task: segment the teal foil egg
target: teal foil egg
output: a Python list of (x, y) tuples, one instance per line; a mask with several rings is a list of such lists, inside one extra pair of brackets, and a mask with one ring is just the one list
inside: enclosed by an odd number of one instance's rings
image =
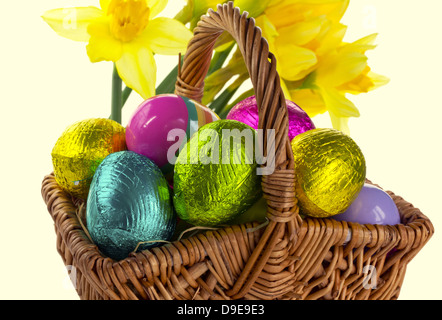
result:
[(176, 219), (167, 182), (158, 166), (146, 157), (130, 151), (123, 151), (111, 154), (104, 159), (97, 169), (92, 180), (87, 201), (86, 217), (87, 227), (92, 239), (103, 254), (116, 260), (120, 260), (125, 258), (134, 251), (139, 243), (144, 243), (139, 246), (139, 250), (147, 249), (158, 245), (157, 240), (164, 241), (170, 240), (175, 230), (176, 224)]

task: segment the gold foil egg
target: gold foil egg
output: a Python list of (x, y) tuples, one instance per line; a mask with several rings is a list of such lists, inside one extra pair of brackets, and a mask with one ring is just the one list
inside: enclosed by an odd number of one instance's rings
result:
[(52, 159), (55, 178), (60, 187), (69, 193), (73, 196), (83, 199), (87, 198), (90, 185), (96, 169), (106, 156), (112, 153), (126, 150), (125, 133), (125, 128), (115, 121), (108, 119), (98, 119), (94, 118), (77, 122), (68, 127), (62, 134), (57, 141), (52, 151)]
[(294, 158), (296, 179), (295, 186), (301, 213), (313, 217), (324, 218), (343, 213), (357, 197), (364, 184), (366, 176), (366, 166), (365, 159), (360, 149), (353, 139), (338, 130), (330, 129), (314, 129), (296, 136), (291, 142)]

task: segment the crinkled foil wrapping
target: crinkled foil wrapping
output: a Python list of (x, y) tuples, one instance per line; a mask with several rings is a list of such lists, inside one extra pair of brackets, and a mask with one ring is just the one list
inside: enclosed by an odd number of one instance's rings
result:
[[(203, 226), (217, 226), (222, 225), (244, 213), (262, 196), (261, 185), (261, 178), (256, 174), (257, 164), (255, 160), (254, 146), (256, 131), (244, 124), (234, 120), (220, 120), (201, 127), (185, 146), (178, 157), (174, 172), (174, 205), (179, 217), (184, 220), (194, 225)], [(249, 132), (253, 139), (252, 143), (246, 143), (247, 139), (223, 139), (223, 129), (230, 130), (236, 129), (240, 132)], [(230, 156), (223, 152), (223, 142), (226, 146), (224, 150), (229, 150)]]
[(322, 218), (332, 216), (344, 212), (357, 197), (364, 184), (366, 176), (366, 166), (365, 159), (358, 145), (348, 136), (334, 129), (315, 129), (296, 136), (291, 143), (294, 156), (296, 180), (296, 193), (299, 201), (299, 205), (302, 213), (309, 216)]
[[(244, 123), (255, 129), (258, 129), (259, 119), (259, 113), (256, 98), (254, 95), (239, 102), (232, 108), (227, 116), (227, 119), (236, 120)], [(288, 129), (288, 135), (291, 140), (297, 135), (304, 132), (316, 128), (313, 122), (305, 111), (293, 102), (289, 100), (286, 100), (288, 115), (289, 126)]]
[(65, 130), (57, 141), (52, 151), (52, 159), (55, 178), (58, 184), (66, 191), (72, 195), (83, 199), (87, 198), (89, 187), (96, 169), (106, 156), (114, 152), (126, 150), (125, 133), (125, 128), (117, 122), (107, 119), (88, 119), (74, 123)]
[(160, 169), (146, 157), (130, 151), (122, 151), (110, 155), (100, 164), (92, 181), (87, 204), (86, 214), (87, 228), (94, 242), (105, 255), (117, 260), (127, 257), (137, 246), (139, 242), (153, 241), (139, 246), (140, 251), (160, 244), (156, 240), (169, 241), (173, 234), (176, 226), (176, 216), (174, 212), (169, 187)]

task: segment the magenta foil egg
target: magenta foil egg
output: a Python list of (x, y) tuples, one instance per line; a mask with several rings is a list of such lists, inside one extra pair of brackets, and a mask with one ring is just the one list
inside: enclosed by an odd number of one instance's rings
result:
[[(173, 175), (173, 165), (169, 160), (168, 154), (181, 139), (181, 144), (184, 144), (198, 128), (208, 123), (219, 120), (219, 117), (210, 109), (188, 98), (172, 94), (161, 94), (148, 99), (141, 103), (131, 117), (126, 128), (126, 141), (128, 150), (132, 151), (147, 157), (157, 165), (165, 175), (167, 180), (170, 180)], [(185, 137), (178, 137), (175, 130), (179, 130), (180, 133), (185, 133)]]
[[(258, 129), (258, 124), (259, 120), (258, 109), (255, 96), (251, 96), (240, 102), (233, 107), (227, 116), (227, 119), (239, 121), (248, 125), (255, 129)], [(289, 122), (289, 131), (288, 133), (290, 141), (297, 135), (315, 128), (314, 124), (306, 112), (293, 102), (289, 100), (286, 100)]]

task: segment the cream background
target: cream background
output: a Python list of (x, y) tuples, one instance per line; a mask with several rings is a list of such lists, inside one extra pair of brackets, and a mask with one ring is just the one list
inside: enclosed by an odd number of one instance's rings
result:
[[(110, 110), (110, 89), (111, 63), (90, 64), (82, 44), (58, 37), (39, 17), (46, 10), (54, 8), (98, 4), (98, 1), (61, 1), (57, 0), (29, 1), (8, 1), (0, 12), (1, 48), (1, 149), (1, 203), (2, 229), (0, 233), (0, 299), (78, 299), (61, 259), (56, 251), (53, 224), (40, 195), (41, 180), (52, 170), (50, 152), (57, 138), (66, 127), (77, 120), (93, 117), (107, 117)], [(435, 227), (437, 233), (409, 265), (401, 293), (400, 299), (440, 299), (442, 282), (439, 271), (442, 260), (440, 255), (442, 216), (439, 204), (441, 189), (441, 134), (440, 127), (442, 112), (440, 77), (442, 73), (440, 37), (442, 2), (437, 0), (410, 1), (353, 0), (342, 22), (349, 26), (346, 40), (351, 41), (378, 31), (378, 48), (369, 53), (369, 62), (374, 71), (391, 77), (391, 84), (371, 93), (351, 98), (361, 111), (361, 118), (349, 122), (353, 137), (366, 155), (369, 179), (402, 196), (429, 216)], [(159, 79), (163, 77), (175, 63), (176, 57), (158, 58)], [(125, 109), (123, 125), (141, 100), (134, 93)], [(173, 12), (184, 4), (184, 0), (171, 0), (165, 13)], [(317, 126), (330, 126), (328, 117), (313, 118)]]

